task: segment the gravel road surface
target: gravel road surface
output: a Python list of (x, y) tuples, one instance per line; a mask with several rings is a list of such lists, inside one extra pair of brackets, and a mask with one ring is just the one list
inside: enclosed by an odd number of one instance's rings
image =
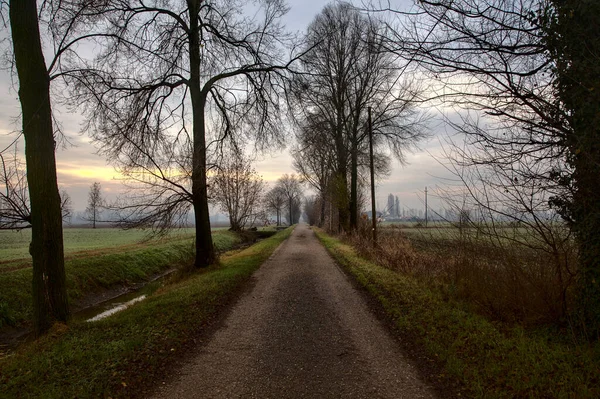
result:
[(155, 398), (432, 398), (436, 396), (433, 389), (420, 380), (416, 368), (412, 366), (384, 325), (372, 314), (361, 293), (357, 291), (329, 255), (308, 226), (300, 224), (288, 239), (254, 275), (255, 284), (234, 306), (221, 327), (203, 347), (178, 369), (175, 376), (156, 392)]

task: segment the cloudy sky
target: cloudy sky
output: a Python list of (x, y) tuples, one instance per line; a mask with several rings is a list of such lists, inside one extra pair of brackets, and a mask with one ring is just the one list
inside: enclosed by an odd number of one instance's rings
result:
[[(57, 166), (59, 185), (71, 195), (75, 212), (85, 209), (89, 187), (95, 182), (100, 182), (105, 196), (110, 199), (115, 198), (123, 190), (118, 174), (97, 151), (85, 133), (81, 133), (81, 117), (54, 106), (56, 115), (72, 145), (57, 152)], [(402, 205), (408, 208), (423, 208), (422, 196), (425, 186), (434, 187), (442, 182), (441, 178), (449, 176), (436, 159), (441, 155), (440, 140), (443, 140), (444, 125), (432, 121), (431, 126), (431, 138), (420, 145), (420, 149), (406, 156), (407, 164), (403, 166), (395, 161), (390, 176), (378, 183), (377, 206), (385, 206), (387, 195), (391, 193), (398, 196)], [(20, 128), (17, 118), (20, 112), (16, 86), (9, 70), (3, 67), (0, 71), (0, 151), (14, 140)], [(287, 0), (291, 8), (285, 19), (286, 27), (292, 31), (302, 32), (328, 2), (323, 0)], [(266, 181), (273, 181), (283, 174), (294, 172), (288, 151), (284, 150), (275, 154), (264, 154), (255, 167)], [(430, 205), (437, 210), (439, 204), (434, 197), (430, 197)], [(7, 37), (7, 28), (1, 28), (0, 40)], [(412, 0), (398, 0), (409, 7)], [(8, 43), (4, 40), (4, 48)]]

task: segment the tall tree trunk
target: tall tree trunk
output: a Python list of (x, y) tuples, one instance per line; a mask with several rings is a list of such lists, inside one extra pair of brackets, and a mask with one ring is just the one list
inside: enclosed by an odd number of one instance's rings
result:
[(32, 237), (30, 248), (33, 266), (33, 302), (35, 331), (38, 336), (47, 331), (55, 321), (66, 322), (69, 317), (64, 261), (62, 223), (59, 192), (57, 182), (55, 156), (55, 145), (52, 122), (49, 88), (49, 77), (42, 52), (37, 15), (36, 0), (11, 0), (9, 11), (15, 59), (19, 80), (19, 94), (22, 110), (22, 118), (31, 213)]
[(318, 226), (322, 228), (324, 226), (325, 220), (325, 214), (326, 210), (325, 197), (323, 193), (321, 193), (320, 204), (320, 220)]
[(350, 230), (357, 230), (358, 222), (358, 143), (357, 132), (354, 132), (352, 139), (351, 150), (351, 183), (350, 202), (349, 206), (350, 218)]
[(343, 140), (343, 132), (341, 116), (339, 116), (335, 142), (336, 144), (337, 168), (334, 178), (334, 189), (336, 204), (338, 211), (338, 230), (343, 231), (349, 231), (349, 218), (348, 195), (347, 168), (347, 150)]
[[(560, 212), (570, 221), (578, 244), (579, 268), (578, 307), (583, 333), (591, 338), (600, 339), (600, 197), (597, 190), (600, 185), (600, 87), (597, 80), (600, 75), (600, 67), (597, 61), (600, 56), (600, 3), (596, 0), (553, 0), (553, 11), (541, 21), (548, 23), (545, 27), (545, 39), (555, 66), (555, 87), (570, 128), (565, 141), (568, 150), (567, 163), (573, 171), (572, 175), (561, 177), (572, 193), (572, 197), (552, 198), (553, 203), (559, 206)], [(561, 119), (557, 123), (565, 123)]]
[(574, 172), (572, 177), (573, 197), (567, 213), (571, 217), (579, 248), (580, 287), (579, 292), (579, 303), (583, 320), (584, 333), (593, 338), (600, 339), (600, 196), (597, 191), (600, 186), (600, 88), (598, 81), (600, 70), (600, 4), (597, 0), (555, 0), (556, 16), (555, 26), (551, 26), (548, 33), (550, 46), (556, 65), (558, 94), (568, 113), (573, 134), (566, 138), (569, 149), (568, 161)]
[(217, 259), (212, 240), (208, 206), (206, 157), (205, 124), (204, 111), (207, 93), (202, 92), (200, 85), (200, 46), (198, 13), (200, 5), (200, 0), (188, 0), (190, 19), (190, 41), (189, 45), (190, 61), (190, 78), (189, 87), (192, 106), (193, 128), (192, 180), (192, 196), (195, 220), (196, 237), (195, 241), (196, 253), (195, 266), (199, 268), (208, 266)]

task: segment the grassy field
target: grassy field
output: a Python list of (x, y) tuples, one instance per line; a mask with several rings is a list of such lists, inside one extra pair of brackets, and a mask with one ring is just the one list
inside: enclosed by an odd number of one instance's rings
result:
[[(141, 282), (158, 273), (189, 263), (193, 253), (193, 237), (189, 234), (177, 234), (165, 238), (140, 243), (139, 240), (144, 237), (140, 232), (111, 229), (73, 229), (73, 234), (65, 235), (65, 246), (73, 249), (67, 257), (65, 264), (69, 301), (73, 304), (85, 296), (118, 285), (126, 285)], [(0, 264), (0, 328), (6, 325), (18, 325), (27, 324), (32, 318), (31, 282), (32, 276), (30, 261), (14, 260)], [(234, 233), (223, 229), (213, 232), (213, 240), (218, 251), (225, 251), (240, 243), (240, 238)], [(125, 238), (125, 232), (132, 235)], [(66, 238), (74, 240), (70, 243)], [(83, 231), (78, 236), (77, 231)], [(73, 248), (80, 248), (79, 252)]]
[(246, 249), (223, 255), (220, 264), (187, 276), (184, 280), (175, 281), (158, 290), (147, 299), (107, 319), (92, 323), (72, 323), (68, 326), (58, 326), (49, 334), (36, 342), (23, 346), (13, 355), (0, 360), (0, 398), (118, 398), (145, 397), (144, 390), (162, 379), (166, 369), (200, 337), (207, 323), (291, 232), (289, 228)]
[[(138, 230), (125, 230), (114, 228), (100, 228), (96, 229), (88, 228), (65, 228), (63, 232), (65, 255), (68, 256), (77, 252), (119, 247), (138, 246), (148, 236), (148, 231)], [(0, 230), (0, 263), (18, 259), (29, 259), (29, 244), (31, 240), (31, 229), (26, 229), (18, 231)], [(170, 238), (179, 237), (191, 237), (193, 233), (193, 229), (182, 229), (174, 232)]]
[(576, 343), (555, 330), (547, 329), (527, 330), (516, 324), (497, 323), (473, 311), (473, 306), (465, 301), (458, 300), (445, 289), (439, 289), (440, 281), (419, 278), (411, 274), (385, 267), (361, 257), (353, 247), (330, 236), (321, 231), (316, 231), (319, 237), (329, 251), (344, 268), (376, 298), (401, 332), (425, 350), (432, 359), (440, 364), (445, 370), (438, 378), (461, 382), (464, 388), (461, 396), (483, 398), (600, 398), (600, 344)]

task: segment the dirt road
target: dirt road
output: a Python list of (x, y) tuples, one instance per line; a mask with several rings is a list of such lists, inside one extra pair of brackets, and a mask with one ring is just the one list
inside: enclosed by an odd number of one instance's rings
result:
[(384, 326), (372, 314), (360, 293), (355, 290), (349, 280), (330, 257), (308, 226), (300, 224), (288, 239), (256, 273), (254, 287), (240, 298), (227, 317), (224, 324), (187, 364), (183, 365), (172, 379), (157, 392), (156, 398), (434, 398), (434, 391), (419, 379), (416, 369), (410, 364)]

